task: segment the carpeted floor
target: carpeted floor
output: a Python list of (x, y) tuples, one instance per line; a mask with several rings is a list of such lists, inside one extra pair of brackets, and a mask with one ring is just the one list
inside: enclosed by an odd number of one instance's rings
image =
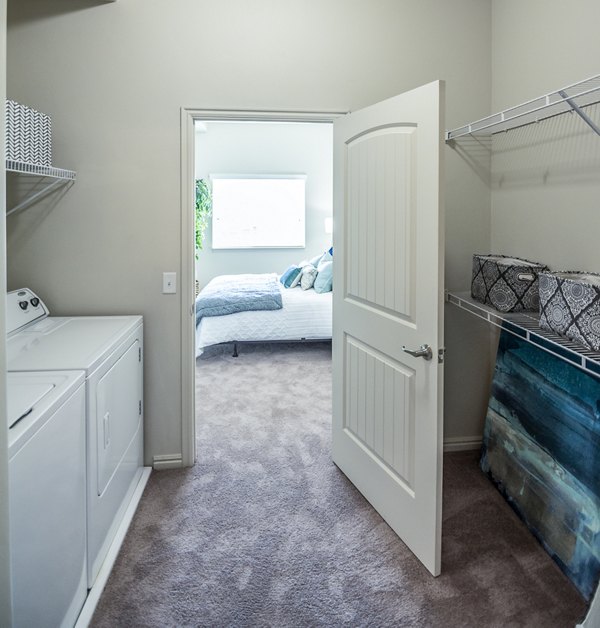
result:
[(220, 350), (197, 361), (198, 462), (194, 468), (153, 473), (91, 625), (98, 627), (241, 626), (301, 627), (306, 626), (526, 627), (555, 628), (574, 626), (583, 616), (587, 605), (478, 469), (476, 453), (453, 454), (445, 456), (442, 576), (433, 579), (330, 460), (331, 374), (330, 346), (326, 344), (243, 346), (238, 359)]

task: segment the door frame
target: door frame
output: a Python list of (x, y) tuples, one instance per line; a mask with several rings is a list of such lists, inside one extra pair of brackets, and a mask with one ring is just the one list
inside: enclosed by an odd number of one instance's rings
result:
[(252, 110), (208, 109), (182, 107), (180, 114), (180, 157), (181, 161), (180, 194), (180, 254), (181, 361), (181, 464), (176, 466), (192, 466), (196, 459), (195, 398), (195, 333), (194, 314), (195, 292), (194, 280), (195, 276), (195, 244), (194, 231), (195, 227), (194, 214), (195, 205), (194, 192), (195, 170), (195, 121), (297, 122), (331, 123), (348, 112)]

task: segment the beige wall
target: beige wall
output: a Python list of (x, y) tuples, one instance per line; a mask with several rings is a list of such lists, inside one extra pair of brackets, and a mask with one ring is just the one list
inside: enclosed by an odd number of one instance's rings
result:
[[(495, 137), (493, 145), (492, 213), (492, 247), (495, 252), (522, 256), (547, 263), (554, 269), (588, 270), (600, 272), (598, 237), (600, 233), (600, 137), (592, 132), (577, 116), (568, 114)], [(597, 28), (600, 21), (600, 4), (595, 0), (579, 0), (571, 4), (557, 0), (495, 0), (493, 4), (493, 46), (492, 65), (494, 110), (515, 105), (599, 73), (600, 45)], [(587, 112), (600, 125), (600, 108), (596, 105)]]
[[(57, 165), (78, 170), (78, 182), (56, 204), (42, 203), (8, 220), (9, 288), (27, 285), (45, 296), (54, 314), (142, 313), (146, 323), (146, 463), (155, 455), (181, 452), (180, 361), (180, 299), (161, 294), (161, 272), (180, 268), (179, 115), (180, 107), (241, 109), (352, 110), (438, 78), (447, 80), (447, 122), (450, 127), (489, 113), (491, 90), (490, 68), (491, 0), (335, 0), (257, 0), (177, 0), (173, 3), (126, 0), (111, 4), (65, 0), (9, 0), (8, 95), (52, 115)], [(454, 151), (447, 150), (447, 283), (453, 288), (468, 288), (471, 251), (489, 249), (489, 188)], [(463, 345), (475, 337), (460, 313), (447, 310), (450, 383), (446, 392), (447, 433), (454, 436), (478, 434), (487, 393), (478, 392), (487, 374), (465, 354)], [(464, 382), (473, 393), (464, 398)]]

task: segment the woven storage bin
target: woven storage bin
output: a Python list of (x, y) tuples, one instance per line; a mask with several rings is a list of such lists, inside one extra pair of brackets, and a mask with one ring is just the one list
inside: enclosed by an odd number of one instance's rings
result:
[(12, 100), (7, 100), (5, 107), (6, 137), (6, 159), (19, 162), (47, 166), (51, 166), (52, 158), (51, 123), (51, 117)]
[(539, 293), (538, 272), (548, 269), (546, 265), (518, 258), (492, 254), (486, 255), (474, 254), (471, 289), (471, 296), (476, 300), (491, 306), (500, 312), (533, 311), (539, 311)]
[(596, 351), (600, 351), (600, 275), (592, 273), (568, 271), (558, 271), (540, 273), (540, 327), (556, 332), (580, 343)]

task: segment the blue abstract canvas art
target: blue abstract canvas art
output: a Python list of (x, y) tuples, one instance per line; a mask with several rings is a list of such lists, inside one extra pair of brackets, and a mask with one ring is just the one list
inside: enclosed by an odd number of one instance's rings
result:
[(496, 364), (485, 427), (481, 467), (493, 480), (513, 508), (585, 598), (589, 600), (594, 592), (600, 573), (600, 379), (512, 334), (502, 331), (500, 338)]

